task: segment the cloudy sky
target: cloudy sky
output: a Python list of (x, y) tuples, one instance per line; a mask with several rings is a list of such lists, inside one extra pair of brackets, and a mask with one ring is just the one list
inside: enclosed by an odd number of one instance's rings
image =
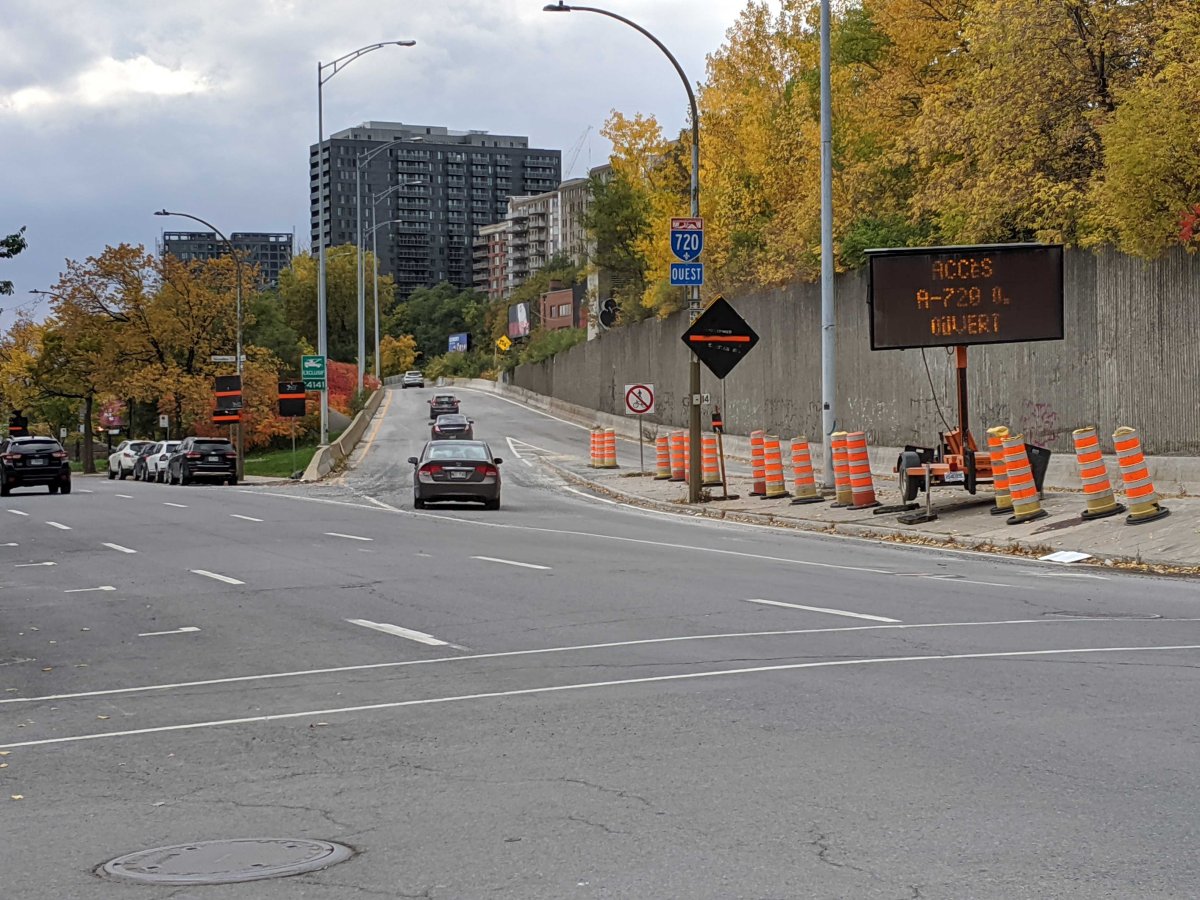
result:
[[(10, 322), (14, 307), (36, 299), (26, 292), (52, 286), (66, 258), (81, 259), (120, 241), (152, 246), (164, 228), (187, 229), (192, 223), (152, 217), (162, 207), (195, 213), (227, 231), (295, 231), (300, 246), (308, 246), (307, 149), (316, 139), (316, 66), (377, 40), (416, 39), (414, 48), (386, 47), (356, 61), (324, 86), (326, 134), (366, 120), (390, 120), (529, 135), (532, 146), (561, 149), (566, 170), (571, 150), (591, 125), (569, 175), (605, 161), (609, 147), (597, 132), (611, 109), (652, 113), (670, 130), (686, 124), (686, 98), (670, 64), (645, 38), (618, 22), (590, 13), (542, 13), (543, 0), (278, 0), (4, 0), (0, 29), (0, 235), (26, 225), (30, 247), (16, 259), (0, 262), (0, 278), (15, 281), (15, 296), (0, 298), (0, 326)], [(746, 0), (597, 0), (603, 6), (641, 23), (671, 48), (694, 83), (704, 77), (706, 55), (720, 46)]]

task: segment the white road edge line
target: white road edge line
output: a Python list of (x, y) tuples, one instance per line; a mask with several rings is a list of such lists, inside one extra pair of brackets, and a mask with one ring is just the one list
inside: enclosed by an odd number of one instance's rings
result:
[(239, 514), (230, 514), (230, 518), (231, 517), (252, 522), (259, 523), (263, 522), (263, 520), (259, 518), (252, 517)]
[(753, 599), (747, 598), (745, 602), (755, 603), (835, 615), (886, 623), (900, 623), (902, 620), (835, 609), (796, 604), (764, 599)]
[(60, 530), (72, 530), (71, 527), (54, 521), (46, 521), (45, 524)]
[[(0, 704), (46, 702), (250, 682), (408, 667), (409, 666), (611, 649), (624, 647), (744, 638), (781, 637), (815, 634), (831, 634), (867, 631), (913, 630), (947, 628), (994, 627), (1028, 625), (1046, 626), (1078, 623), (1081, 618), (1037, 618), (964, 622), (926, 623), (883, 625), (860, 625), (832, 627), (689, 635), (508, 651), (365, 664), (238, 676), (174, 683), (162, 683), (129, 687), (28, 697), (0, 697)], [(1097, 617), (1081, 619), (1104, 625), (1153, 624), (1185, 622), (1200, 622), (1200, 617), (1127, 620)]]
[(218, 720), (213, 720), (104, 733), (95, 733), (2, 744), (0, 750), (70, 743), (109, 738), (138, 736), (148, 734), (248, 724), (257, 724), (302, 718), (445, 704), (455, 702), (560, 693), (570, 691), (696, 680), (711, 678), (810, 669), (918, 662), (1024, 658), (1087, 654), (1153, 652), (1200, 650), (1200, 644), (1086, 648), (1071, 648), (894, 657), (857, 658), (702, 671), (604, 681), (578, 683), (397, 701)]
[[(612, 505), (629, 505), (625, 504), (620, 504), (616, 501), (591, 494), (566, 485), (561, 485), (562, 489), (586, 498), (591, 500), (595, 500)], [(639, 509), (640, 508), (630, 506), (629, 508)]]
[(116, 590), (114, 586), (105, 585), (91, 588), (71, 589), (64, 590), (64, 593), (95, 592), (99, 591), (102, 592), (110, 592)]
[(114, 543), (102, 542), (102, 546), (104, 546), (114, 550), (128, 554), (133, 554), (138, 551)]
[(163, 505), (178, 508), (188, 508), (187, 505), (171, 502), (164, 502)]
[(373, 538), (359, 536), (342, 533), (330, 532), (326, 532), (324, 535), (360, 541), (370, 542), (374, 540)]
[(532, 467), (533, 463), (522, 456), (517, 450), (514, 444), (514, 439), (511, 437), (506, 437), (506, 441), (515, 458), (523, 463), (527, 466)]
[(201, 628), (194, 626), (185, 626), (178, 629), (166, 631), (139, 633), (137, 636), (141, 637), (171, 635), (175, 634), (192, 633), (199, 632)]
[(458, 390), (484, 394), (507, 403), (520, 407), (525, 410), (582, 430), (590, 430), (588, 426), (566, 420), (545, 412), (536, 408), (493, 392), (487, 391), (481, 391), (477, 389), (466, 387), (459, 387)]
[(395, 636), (404, 638), (431, 646), (448, 646), (449, 642), (438, 639), (429, 634), (386, 623), (378, 623), (363, 619), (345, 619), (348, 623), (371, 629)]
[(477, 560), (497, 563), (538, 570), (550, 570), (552, 567), (535, 564), (522, 562), (500, 558), (496, 558), (484, 556), (472, 556), (471, 558)]
[(188, 570), (192, 573), (230, 584), (237, 585), (242, 585), (246, 583), (234, 578), (216, 573), (206, 570)]

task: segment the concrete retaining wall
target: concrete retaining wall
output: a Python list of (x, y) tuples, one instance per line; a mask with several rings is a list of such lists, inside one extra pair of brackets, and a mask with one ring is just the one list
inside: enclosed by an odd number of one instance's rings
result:
[(301, 480), (307, 482), (319, 480), (339, 465), (350, 453), (364, 434), (368, 424), (381, 404), (384, 394), (384, 389), (377, 389), (372, 393), (363, 409), (352, 419), (349, 425), (336, 440), (324, 447), (319, 448), (310, 461)]
[[(969, 354), (970, 426), (977, 436), (999, 423), (1060, 454), (1072, 452), (1071, 430), (1093, 424), (1106, 436), (1122, 424), (1140, 429), (1148, 453), (1200, 456), (1200, 318), (1192, 309), (1200, 290), (1200, 257), (1178, 251), (1149, 263), (1111, 252), (1068, 251), (1065, 262), (1065, 341), (971, 347)], [(860, 270), (837, 277), (837, 328), (838, 430), (864, 430), (874, 445), (930, 444), (957, 419), (953, 356), (943, 349), (871, 352), (869, 343), (866, 272)], [(702, 390), (721, 403), (728, 431), (743, 434), (759, 427), (784, 436), (805, 434), (820, 442), (820, 301), (818, 284), (801, 283), (770, 291), (727, 298), (762, 338), (758, 346), (722, 384), (704, 369)], [(675, 427), (686, 425), (688, 353), (680, 338), (687, 325), (683, 314), (613, 330), (537, 364), (519, 366), (512, 375), (515, 385), (583, 407), (620, 414), (623, 384), (647, 380), (657, 387), (657, 422)]]

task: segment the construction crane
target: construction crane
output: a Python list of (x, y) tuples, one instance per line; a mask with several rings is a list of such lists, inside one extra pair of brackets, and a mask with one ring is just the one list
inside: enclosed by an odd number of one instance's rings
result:
[(563, 176), (564, 180), (569, 178), (580, 153), (589, 134), (592, 129), (592, 125), (588, 125), (587, 127), (572, 146), (568, 152), (569, 158), (563, 170)]

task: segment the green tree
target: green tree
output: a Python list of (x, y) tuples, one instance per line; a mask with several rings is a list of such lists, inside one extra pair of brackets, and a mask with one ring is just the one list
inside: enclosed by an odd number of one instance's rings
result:
[(251, 296), (247, 305), (248, 309), (243, 330), (244, 343), (258, 346), (269, 350), (291, 370), (299, 371), (301, 351), (298, 333), (287, 323), (286, 312), (282, 301), (276, 292), (265, 291)]
[[(331, 359), (353, 363), (357, 356), (357, 254), (354, 245), (340, 245), (326, 251), (327, 319), (328, 352)], [(302, 254), (293, 258), (291, 267), (280, 273), (279, 296), (282, 301), (286, 324), (313, 347), (317, 345), (318, 260), (310, 254)], [(368, 346), (373, 346), (373, 292), (371, 277), (374, 265), (374, 256), (368, 251), (364, 256)], [(379, 278), (379, 288), (381, 311), (391, 308), (394, 288), (392, 277), (384, 275)]]
[(641, 248), (650, 235), (650, 201), (647, 192), (621, 173), (613, 173), (611, 177), (591, 176), (589, 185), (593, 201), (585, 212), (584, 225), (595, 248), (591, 261), (595, 266), (608, 272), (612, 279), (614, 297), (622, 311), (622, 322), (638, 321), (650, 313), (641, 303), (647, 284), (648, 262)]
[(418, 288), (410, 294), (406, 301), (395, 305), (386, 318), (382, 331), (395, 337), (410, 334), (415, 340), (421, 358), (429, 360), (446, 352), (449, 334), (471, 330), (471, 323), (479, 326), (480, 304), (487, 305), (480, 296), (469, 290), (461, 290), (446, 282), (433, 286)]
[[(11, 259), (27, 248), (27, 243), (24, 237), (25, 228), (23, 225), (18, 231), (0, 238), (0, 259)], [(0, 295), (11, 295), (13, 291), (12, 281), (0, 280)]]

